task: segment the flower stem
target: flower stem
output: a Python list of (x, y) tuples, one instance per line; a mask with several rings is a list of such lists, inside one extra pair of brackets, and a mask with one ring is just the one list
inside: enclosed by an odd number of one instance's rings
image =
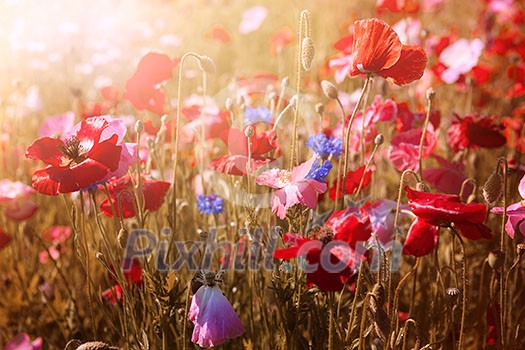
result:
[(429, 90), (428, 92), (427, 90), (427, 105), (426, 116), (423, 128), (419, 146), (419, 153), (418, 157), (419, 163), (419, 175), (421, 180), (423, 180), (423, 146), (425, 141), (426, 135), (427, 130), (430, 117), (432, 111), (432, 107), (434, 94), (433, 90)]
[[(364, 84), (357, 102), (352, 113), (346, 130), (344, 144), (344, 150), (345, 154), (343, 170), (342, 188), (342, 192), (341, 201), (343, 208), (344, 206), (344, 199), (348, 167), (349, 155), (349, 144), (351, 128), (359, 107), (364, 97), (366, 91), (371, 80), (371, 76), (372, 75), (368, 74)], [(340, 180), (338, 178), (338, 183)], [(343, 126), (344, 128), (344, 121)]]

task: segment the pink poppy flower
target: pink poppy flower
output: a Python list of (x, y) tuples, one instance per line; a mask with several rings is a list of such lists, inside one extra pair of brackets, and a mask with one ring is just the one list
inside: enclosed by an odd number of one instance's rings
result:
[(303, 204), (310, 208), (315, 208), (317, 204), (317, 194), (324, 193), (327, 189), (326, 183), (322, 183), (312, 179), (306, 178), (316, 158), (312, 157), (311, 159), (292, 169), (292, 171), (279, 169), (274, 169), (268, 170), (257, 176), (256, 181), (258, 185), (265, 185), (269, 187), (279, 189), (272, 195), (272, 212), (276, 214), (279, 218), (284, 219), (288, 209), (297, 204)]
[(444, 49), (439, 56), (439, 61), (447, 67), (441, 74), (441, 78), (445, 83), (450, 84), (454, 83), (459, 80), (461, 75), (465, 74), (472, 70), (477, 64), (485, 44), (479, 39), (475, 39), (469, 42), (467, 39), (460, 39), (455, 42)]
[(69, 226), (52, 226), (45, 231), (42, 235), (45, 241), (51, 242), (51, 246), (48, 249), (48, 251), (44, 250), (39, 253), (39, 260), (41, 264), (45, 264), (49, 259), (49, 255), (53, 260), (57, 260), (60, 256), (62, 252), (63, 253), (67, 250), (67, 246), (64, 244), (69, 237), (71, 236), (72, 230)]
[[(410, 169), (417, 172), (419, 169), (419, 145), (422, 134), (422, 129), (418, 128), (403, 132), (397, 135), (392, 140), (388, 152), (388, 156), (393, 165), (400, 171)], [(437, 141), (433, 126), (429, 123), (428, 127), (423, 145), (422, 157), (425, 158), (432, 154), (436, 146)]]
[(268, 9), (263, 6), (255, 6), (250, 8), (243, 12), (242, 16), (242, 20), (239, 26), (239, 32), (242, 34), (246, 34), (257, 30), (268, 15)]
[(60, 115), (48, 117), (42, 125), (39, 130), (39, 138), (48, 137), (59, 137), (65, 134), (71, 130), (74, 124), (74, 118), (75, 116), (73, 112), (67, 112)]
[[(423, 170), (423, 177), (426, 182), (436, 188), (440, 192), (448, 194), (459, 194), (463, 181), (467, 178), (464, 173), (465, 171), (465, 166), (461, 163), (452, 163), (441, 157), (437, 156), (433, 156), (439, 164), (439, 166), (434, 168), (428, 168)], [(472, 185), (470, 183), (465, 186), (465, 192), (469, 194), (472, 189)]]
[(202, 347), (213, 347), (225, 343), (228, 339), (232, 339), (241, 336), (245, 331), (245, 327), (233, 308), (220, 289), (216, 284), (210, 285), (205, 284), (201, 286), (193, 296), (188, 316), (195, 325), (192, 336), (192, 341)]
[(31, 187), (19, 182), (15, 182), (5, 179), (0, 181), (0, 205), (5, 205), (5, 215), (10, 219), (17, 221), (25, 220), (31, 217), (38, 209), (38, 205), (33, 201), (33, 197), (35, 190)]
[[(361, 211), (365, 212), (368, 215), (372, 229), (374, 235), (370, 238), (369, 242), (372, 246), (376, 246), (376, 237), (384, 250), (387, 250), (391, 248), (393, 242), (394, 232), (394, 224), (397, 202), (392, 200), (385, 199), (381, 199), (371, 203), (367, 203), (361, 207)], [(400, 209), (408, 209), (408, 205), (402, 205)], [(400, 218), (404, 217), (406, 214), (400, 212)]]
[(43, 341), (41, 337), (36, 338), (32, 343), (28, 334), (24, 333), (20, 333), (12, 339), (4, 346), (3, 350), (41, 350)]
[[(513, 239), (517, 230), (521, 235), (525, 235), (525, 175), (521, 180), (518, 189), (522, 199), (521, 201), (510, 205), (507, 208), (507, 213), (508, 219), (505, 226), (505, 229), (508, 235)], [(503, 207), (496, 207), (492, 208), (491, 212), (497, 214), (503, 214)]]

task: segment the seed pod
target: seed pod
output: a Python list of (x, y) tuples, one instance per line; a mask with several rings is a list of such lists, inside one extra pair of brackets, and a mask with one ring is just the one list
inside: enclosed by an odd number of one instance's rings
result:
[(198, 61), (198, 65), (201, 70), (209, 74), (214, 74), (216, 71), (216, 67), (213, 60), (208, 56), (200, 55)]
[(496, 203), (501, 197), (503, 193), (503, 179), (499, 172), (495, 172), (490, 175), (482, 189), (482, 193), (485, 200), (488, 204), (492, 205)]
[(331, 99), (337, 99), (338, 97), (338, 90), (336, 86), (330, 82), (326, 80), (322, 80), (324, 81), (321, 81), (321, 86), (322, 90), (326, 97), (330, 98)]
[(430, 191), (429, 187), (423, 182), (421, 181), (416, 184), (416, 190), (422, 192), (430, 192)]
[(453, 287), (451, 288), (447, 288), (446, 290), (446, 294), (449, 299), (449, 301), (453, 304), (456, 302), (461, 292), (458, 288)]
[(494, 270), (498, 270), (504, 265), (505, 259), (505, 252), (498, 249), (490, 251), (487, 259), (490, 267)]
[(302, 46), (302, 55), (301, 59), (302, 65), (305, 71), (309, 71), (311, 67), (315, 53), (315, 46), (312, 40), (308, 37), (307, 37), (303, 39)]

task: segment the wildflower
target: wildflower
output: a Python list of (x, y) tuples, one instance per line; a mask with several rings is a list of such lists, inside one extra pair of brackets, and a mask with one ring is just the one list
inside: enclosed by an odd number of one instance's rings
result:
[[(357, 191), (365, 170), (365, 165), (364, 165), (354, 171), (348, 171), (346, 179), (346, 185), (344, 193), (348, 195), (354, 194)], [(364, 176), (363, 184), (362, 185), (362, 189), (367, 188), (370, 183), (374, 168), (370, 167)], [(337, 180), (334, 180), (333, 184), (329, 191), (330, 198), (335, 201), (337, 188)], [(342, 188), (342, 177), (341, 175), (339, 193), (337, 198), (341, 198), (343, 193)]]
[(485, 44), (479, 39), (474, 39), (470, 42), (465, 39), (459, 39), (444, 49), (439, 56), (439, 60), (446, 68), (441, 72), (440, 77), (443, 82), (450, 84), (457, 82), (463, 74), (464, 75), (473, 69), (477, 64)]
[(268, 109), (263, 106), (259, 106), (256, 108), (248, 106), (246, 107), (245, 116), (245, 124), (247, 125), (251, 124), (255, 124), (259, 122), (264, 122), (262, 123), (270, 124), (272, 121), (272, 114)]
[(225, 44), (231, 41), (231, 36), (225, 28), (221, 24), (217, 24), (213, 26), (205, 33), (205, 37), (212, 40), (215, 40), (223, 44)]
[(25, 333), (20, 333), (12, 339), (4, 346), (3, 350), (41, 350), (43, 342), (41, 337), (36, 338), (35, 340), (31, 341), (29, 335)]
[(242, 20), (240, 24), (238, 29), (241, 34), (247, 34), (257, 30), (268, 15), (268, 9), (263, 6), (254, 6), (244, 11), (242, 15)]
[[(508, 206), (506, 212), (508, 219), (505, 225), (505, 231), (513, 240), (517, 231), (520, 235), (525, 235), (525, 175), (520, 181), (518, 188), (520, 195), (523, 199), (519, 202), (515, 203)], [(491, 210), (492, 213), (503, 215), (503, 211), (503, 207), (496, 207)]]
[[(127, 286), (130, 287), (138, 287), (142, 286), (144, 280), (143, 276), (142, 269), (138, 260), (134, 259), (131, 263), (131, 268), (128, 270), (123, 270), (122, 273)], [(114, 266), (110, 266), (112, 272), (109, 276), (111, 280), (115, 282), (115, 285), (107, 289), (102, 292), (102, 297), (109, 302), (114, 305), (122, 300), (123, 291), (122, 287), (119, 283), (114, 277), (116, 273), (114, 270)]]
[(67, 246), (64, 244), (71, 235), (72, 231), (70, 227), (66, 226), (52, 226), (43, 232), (42, 237), (51, 244), (47, 249), (39, 253), (39, 259), (40, 263), (44, 264), (48, 261), (49, 255), (53, 260), (57, 260), (61, 254), (67, 250)]
[(351, 56), (354, 37), (353, 34), (349, 34), (339, 39), (333, 46), (337, 51), (341, 52), (335, 56), (330, 58), (327, 63), (329, 68), (335, 69), (334, 76), (335, 81), (339, 84), (339, 83), (343, 82), (346, 77), (350, 75), (351, 66), (352, 62), (352, 56)]
[(317, 160), (313, 163), (312, 167), (306, 177), (317, 181), (320, 182), (324, 182), (329, 173), (333, 166), (332, 165), (328, 160), (325, 160), (323, 164), (319, 164)]
[(405, 189), (409, 201), (409, 205), (412, 211), (417, 217), (410, 227), (405, 243), (403, 253), (415, 256), (423, 256), (431, 252), (436, 245), (439, 227), (449, 227), (452, 223), (456, 227), (463, 236), (469, 239), (475, 240), (492, 238), (491, 229), (483, 224), (486, 217), (486, 206), (481, 203), (462, 203), (459, 196), (455, 195), (438, 194), (416, 191), (407, 186)]
[(59, 137), (65, 134), (73, 128), (74, 122), (74, 118), (75, 116), (73, 112), (66, 112), (66, 113), (59, 115), (47, 117), (45, 121), (42, 125), (39, 130), (39, 137)]
[[(221, 133), (221, 138), (227, 146), (231, 154), (223, 156), (217, 159), (213, 159), (209, 167), (219, 172), (231, 175), (246, 176), (248, 160), (248, 139), (244, 132), (235, 128), (231, 128)], [(262, 133), (256, 133), (250, 138), (251, 146), (250, 172), (253, 172), (266, 164), (270, 163), (274, 159), (263, 155), (277, 148), (277, 139), (274, 132), (269, 131)]]
[(26, 185), (18, 181), (15, 182), (5, 179), (0, 181), (0, 205), (5, 205), (5, 214), (7, 218), (17, 221), (22, 221), (31, 217), (38, 209), (38, 205), (34, 202), (33, 198), (35, 191), (32, 187)]
[(503, 128), (502, 126), (496, 123), (496, 117), (483, 117), (476, 115), (468, 115), (461, 119), (457, 114), (454, 114), (452, 124), (448, 130), (448, 141), (455, 153), (456, 152), (468, 148), (474, 149), (482, 147), (483, 148), (497, 148), (506, 144), (506, 138), (501, 132)]
[[(427, 183), (431, 185), (441, 192), (451, 194), (459, 194), (462, 184), (467, 178), (465, 175), (465, 166), (460, 162), (450, 162), (441, 157), (433, 155), (432, 157), (438, 162), (439, 166), (434, 168), (427, 168), (423, 170), (423, 177)], [(465, 193), (469, 193), (472, 189), (472, 185), (469, 183), (465, 185)]]
[[(136, 216), (135, 207), (136, 200), (133, 190), (134, 182), (129, 174), (120, 178), (114, 178), (110, 180), (107, 186), (110, 194), (111, 202), (107, 198), (102, 201), (100, 205), (101, 210), (107, 217), (113, 217), (114, 213), (117, 217), (130, 218)], [(142, 201), (143, 209), (152, 212), (157, 211), (163, 204), (168, 190), (170, 186), (168, 182), (152, 180), (146, 176), (142, 177)], [(113, 203), (113, 209), (111, 206)]]
[(310, 208), (315, 208), (317, 204), (317, 194), (325, 192), (327, 188), (326, 184), (307, 177), (315, 160), (315, 156), (298, 166), (294, 167), (292, 171), (279, 169), (274, 169), (268, 170), (257, 176), (256, 180), (257, 184), (279, 189), (273, 193), (272, 200), (272, 212), (282, 219), (286, 217), (287, 210), (297, 204), (303, 204)]
[(378, 0), (376, 3), (376, 10), (380, 13), (388, 11), (395, 13), (415, 13), (419, 11), (419, 5), (418, 1), (414, 0)]
[(310, 135), (306, 143), (306, 145), (312, 149), (320, 158), (327, 158), (331, 156), (337, 159), (342, 152), (342, 138), (335, 138), (332, 136), (328, 137), (323, 133), (319, 133), (311, 136)]
[[(398, 134), (392, 139), (388, 150), (388, 157), (392, 163), (399, 171), (403, 171), (409, 169), (417, 172), (419, 169), (419, 149), (421, 138), (423, 131), (421, 128), (415, 128)], [(435, 148), (437, 143), (437, 139), (432, 124), (429, 123), (423, 144), (423, 148), (422, 157), (423, 159), (431, 155)]]
[(220, 197), (214, 194), (208, 195), (208, 196), (200, 194), (196, 197), (198, 201), (197, 206), (199, 210), (202, 214), (218, 214), (224, 211), (224, 200)]
[(283, 49), (285, 47), (291, 43), (294, 40), (295, 34), (289, 27), (285, 26), (277, 30), (272, 36), (270, 40), (271, 54), (277, 56)]
[(166, 94), (157, 86), (161, 83), (171, 78), (172, 72), (178, 63), (178, 59), (171, 59), (166, 55), (159, 53), (150, 52), (143, 57), (139, 63), (137, 70), (131, 78), (126, 83), (126, 90), (123, 97), (131, 102), (138, 111), (147, 110), (160, 115), (164, 113), (164, 109), (166, 101)]
[(217, 283), (217, 279), (214, 273), (206, 273), (203, 277), (202, 284), (194, 295), (193, 295), (188, 315), (190, 319), (195, 325), (192, 336), (192, 341), (202, 347), (214, 347), (225, 343), (228, 339), (232, 339), (240, 336), (245, 332), (245, 328), (242, 322), (229, 302), (223, 294)]
[(390, 78), (396, 85), (404, 85), (420, 78), (423, 74), (427, 59), (425, 51), (420, 46), (411, 46), (403, 45), (394, 30), (385, 22), (376, 18), (357, 21), (354, 24), (354, 38), (352, 50), (352, 61), (350, 75), (354, 76), (365, 73), (370, 74), (376, 74), (385, 78)]
[(102, 118), (94, 117), (86, 120), (81, 123), (78, 130), (65, 141), (59, 139), (46, 137), (37, 140), (26, 150), (26, 158), (41, 160), (47, 164), (46, 168), (35, 171), (32, 180), (33, 187), (40, 193), (48, 195), (55, 195), (73, 192), (87, 188), (92, 184), (103, 179), (109, 172), (114, 171), (118, 168), (121, 154), (122, 146), (117, 145), (118, 135), (113, 135), (107, 139), (101, 140), (102, 133), (110, 124)]

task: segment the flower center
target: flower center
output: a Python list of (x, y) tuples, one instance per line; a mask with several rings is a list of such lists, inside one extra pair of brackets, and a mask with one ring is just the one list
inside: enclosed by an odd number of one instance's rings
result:
[(85, 160), (86, 156), (85, 151), (84, 151), (79, 139), (75, 136), (72, 136), (65, 141), (65, 146), (59, 146), (60, 150), (70, 159), (66, 162), (71, 164), (71, 160), (77, 164)]
[(278, 173), (278, 177), (281, 182), (285, 184), (287, 184), (291, 183), (291, 181), (292, 173), (289, 171), (281, 171)]

